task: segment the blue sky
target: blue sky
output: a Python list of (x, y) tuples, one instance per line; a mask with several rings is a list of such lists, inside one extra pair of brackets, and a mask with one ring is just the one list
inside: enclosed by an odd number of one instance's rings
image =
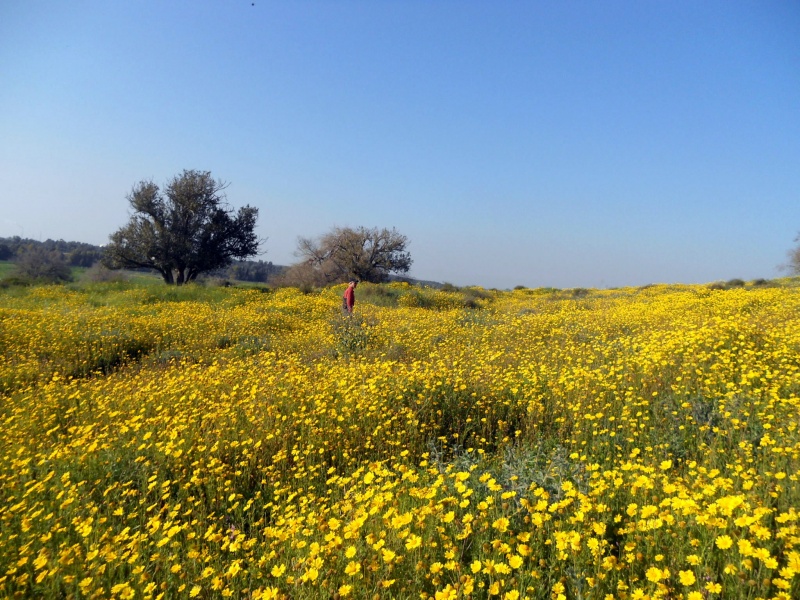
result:
[(184, 169), (206, 170), (228, 183), (229, 203), (260, 207), (258, 234), (267, 238), (263, 259), (282, 265), (294, 262), (297, 236), (316, 236), (335, 226), (393, 227), (409, 237), (413, 277), (484, 287), (601, 287), (775, 277), (800, 228), (800, 2), (705, 1), (488, 2), (418, 0), (242, 1), (92, 1), (4, 0), (0, 12), (0, 235), (102, 243), (128, 219), (127, 193), (142, 178), (162, 184)]

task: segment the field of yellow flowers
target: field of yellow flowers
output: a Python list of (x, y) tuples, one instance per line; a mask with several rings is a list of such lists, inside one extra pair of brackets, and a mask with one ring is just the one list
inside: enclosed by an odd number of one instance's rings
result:
[(0, 290), (0, 597), (53, 598), (320, 598), (675, 599), (800, 598), (800, 398), (800, 292), (787, 284), (719, 290), (701, 286), (661, 286), (576, 293), (548, 290), (442, 291), (399, 284), (359, 286), (355, 317), (339, 314), (341, 287), (314, 293), (194, 287), (172, 288), (118, 283)]

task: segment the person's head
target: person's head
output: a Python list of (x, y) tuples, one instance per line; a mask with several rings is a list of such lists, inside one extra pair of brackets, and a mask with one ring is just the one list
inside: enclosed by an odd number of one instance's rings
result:
[(356, 287), (358, 282), (354, 279), (352, 279), (349, 281), (349, 285), (352, 287)]

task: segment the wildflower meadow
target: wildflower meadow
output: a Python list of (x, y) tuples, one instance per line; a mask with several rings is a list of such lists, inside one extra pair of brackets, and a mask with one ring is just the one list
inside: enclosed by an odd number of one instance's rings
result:
[(352, 598), (604, 600), (683, 599), (690, 600), (800, 598), (800, 431), (800, 293), (787, 281), (725, 289), (661, 285), (615, 290), (437, 290), (400, 283), (359, 286), (354, 316), (340, 314), (342, 286), (305, 294), (295, 289), (270, 290), (115, 283), (6, 289), (0, 297), (0, 598), (208, 598), (273, 599)]

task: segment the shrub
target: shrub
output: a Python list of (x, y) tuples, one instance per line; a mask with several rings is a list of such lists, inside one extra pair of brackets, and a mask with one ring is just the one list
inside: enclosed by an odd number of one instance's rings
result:
[(466, 308), (482, 308), (481, 300), (489, 300), (493, 295), (489, 292), (480, 288), (468, 288), (463, 290), (463, 306)]
[(405, 292), (402, 288), (385, 284), (360, 283), (357, 289), (357, 301), (378, 306), (389, 307), (397, 307), (400, 296)]
[(60, 283), (72, 281), (72, 273), (68, 264), (60, 252), (56, 251), (49, 251), (40, 246), (33, 246), (26, 249), (17, 259), (15, 275), (23, 279), (40, 283)]
[(399, 306), (407, 308), (433, 308), (435, 304), (431, 296), (415, 289), (399, 297), (398, 302)]
[(97, 262), (84, 272), (81, 277), (81, 280), (90, 283), (117, 283), (127, 281), (128, 278), (126, 274), (120, 271), (114, 271)]
[(25, 278), (13, 274), (0, 280), (0, 289), (7, 289), (13, 287), (22, 287), (31, 285), (31, 281)]

